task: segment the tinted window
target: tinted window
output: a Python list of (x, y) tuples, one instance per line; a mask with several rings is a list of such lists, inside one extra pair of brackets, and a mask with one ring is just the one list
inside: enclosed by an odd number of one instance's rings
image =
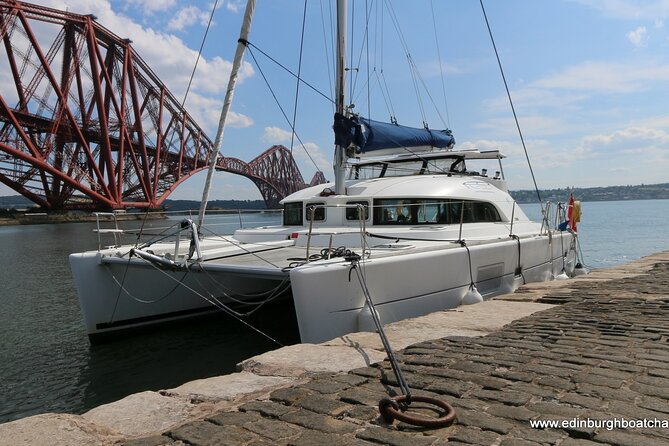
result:
[(324, 204), (326, 203), (308, 203), (306, 209), (306, 217), (307, 221), (311, 220), (313, 213), (313, 221), (324, 221), (326, 214)]
[(346, 216), (346, 220), (360, 220), (360, 209), (357, 205), (362, 205), (364, 210), (364, 220), (367, 220), (369, 217), (369, 203), (366, 201), (347, 201)]
[(374, 224), (408, 224), (412, 225), (423, 224), (452, 224), (480, 222), (500, 222), (501, 218), (493, 203), (471, 201), (420, 199), (380, 199), (374, 201)]
[(303, 225), (302, 214), (302, 204), (300, 201), (295, 203), (284, 203), (283, 222), (284, 225)]

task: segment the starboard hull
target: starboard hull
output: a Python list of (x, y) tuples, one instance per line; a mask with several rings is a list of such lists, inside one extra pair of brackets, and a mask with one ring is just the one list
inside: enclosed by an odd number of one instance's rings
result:
[[(485, 299), (512, 292), (524, 283), (552, 280), (564, 270), (571, 276), (573, 272), (576, 256), (572, 246), (573, 234), (565, 232), (550, 237), (546, 235), (520, 239), (520, 249), (517, 240), (497, 241), (470, 246), (468, 250), (463, 247), (402, 254), (380, 258), (370, 258), (358, 266), (381, 321), (387, 323), (458, 307), (470, 288), (470, 259), (473, 282)], [(302, 342), (319, 343), (356, 331), (374, 331), (360, 281), (345, 262), (309, 264), (291, 271), (291, 286)]]

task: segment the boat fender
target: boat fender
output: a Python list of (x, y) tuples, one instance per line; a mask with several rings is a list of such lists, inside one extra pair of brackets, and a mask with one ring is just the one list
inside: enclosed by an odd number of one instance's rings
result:
[[(363, 332), (372, 332), (376, 331), (376, 326), (369, 306), (365, 304), (358, 314), (357, 318), (358, 330), (356, 331)], [(376, 314), (377, 318), (379, 317), (378, 313), (375, 308), (373, 310)]]
[(461, 305), (469, 305), (479, 303), (483, 301), (483, 297), (474, 285), (472, 284), (469, 289), (461, 299)]
[(561, 273), (556, 276), (555, 275), (555, 280), (568, 280), (569, 278), (569, 277), (564, 270)]
[(575, 267), (574, 270), (574, 277), (588, 274), (588, 272), (586, 268), (579, 262), (578, 262)]

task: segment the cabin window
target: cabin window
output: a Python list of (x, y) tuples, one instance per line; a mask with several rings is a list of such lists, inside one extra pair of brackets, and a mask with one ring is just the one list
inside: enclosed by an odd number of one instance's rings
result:
[(313, 221), (324, 221), (326, 217), (325, 207), (325, 203), (319, 202), (321, 203), (309, 203), (306, 208), (306, 220), (311, 221), (313, 214)]
[(501, 218), (498, 211), (492, 203), (473, 201), (426, 199), (380, 199), (374, 201), (374, 224), (383, 225), (390, 225), (455, 224), (463, 223), (486, 222), (500, 222)]
[(294, 225), (302, 225), (303, 221), (302, 202), (295, 202), (291, 203), (284, 203), (283, 224), (287, 226)]
[(355, 221), (360, 221), (360, 208), (356, 205), (362, 205), (363, 207), (364, 216), (363, 219), (366, 220), (369, 218), (369, 203), (366, 201), (350, 201), (345, 204), (347, 205), (346, 212), (346, 220), (350, 221), (354, 220)]
[(373, 215), (374, 219), (374, 224), (414, 224), (413, 217), (413, 210), (411, 204), (411, 200), (405, 199), (381, 199), (377, 200), (374, 200), (374, 211)]

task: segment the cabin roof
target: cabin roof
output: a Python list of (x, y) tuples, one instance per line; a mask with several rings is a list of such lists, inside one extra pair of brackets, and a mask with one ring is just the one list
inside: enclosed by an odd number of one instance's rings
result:
[[(496, 181), (486, 177), (462, 175), (416, 175), (412, 176), (405, 176), (356, 180), (347, 180), (346, 185), (347, 195), (330, 197), (328, 201), (334, 199), (338, 201), (378, 198), (431, 198), (448, 198), (477, 200), (497, 202), (502, 201), (513, 201), (509, 195), (495, 186)], [(334, 187), (333, 182), (299, 190), (282, 201), (283, 202), (326, 200), (325, 196), (320, 192)]]

